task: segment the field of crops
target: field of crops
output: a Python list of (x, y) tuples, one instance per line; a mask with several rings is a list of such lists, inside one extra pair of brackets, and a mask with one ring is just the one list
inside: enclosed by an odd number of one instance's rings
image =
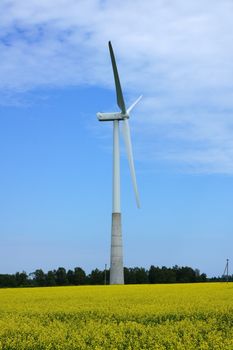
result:
[(203, 284), (105, 286), (62, 287), (15, 289), (0, 289), (0, 350), (38, 349), (55, 350), (92, 349), (96, 350), (105, 349), (139, 350), (144, 349), (216, 349), (233, 350), (233, 283), (218, 283), (210, 284)]

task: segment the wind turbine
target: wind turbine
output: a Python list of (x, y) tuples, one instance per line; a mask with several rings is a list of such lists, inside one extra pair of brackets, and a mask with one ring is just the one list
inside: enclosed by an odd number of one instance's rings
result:
[(111, 246), (110, 271), (110, 284), (124, 284), (123, 259), (122, 234), (121, 223), (120, 193), (120, 160), (119, 137), (119, 123), (122, 122), (122, 129), (130, 170), (134, 190), (137, 206), (140, 206), (133, 157), (129, 123), (129, 117), (132, 110), (140, 100), (142, 96), (141, 96), (127, 109), (126, 109), (122, 91), (113, 49), (110, 41), (108, 42), (109, 48), (114, 77), (115, 83), (117, 102), (121, 112), (103, 113), (97, 113), (98, 121), (113, 121), (113, 191), (112, 214)]

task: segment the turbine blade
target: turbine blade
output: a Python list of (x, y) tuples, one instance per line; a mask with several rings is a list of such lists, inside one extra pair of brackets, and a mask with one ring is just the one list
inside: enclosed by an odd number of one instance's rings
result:
[(141, 99), (142, 98), (142, 94), (127, 110), (127, 114), (129, 114), (132, 110), (138, 103)]
[(134, 191), (136, 199), (137, 206), (139, 209), (140, 205), (139, 196), (138, 191), (136, 177), (134, 164), (131, 139), (129, 124), (128, 119), (124, 119), (122, 125), (123, 131), (123, 135), (125, 143), (127, 155), (128, 158), (130, 171), (133, 184)]
[(122, 92), (120, 81), (117, 68), (116, 62), (112, 46), (110, 40), (109, 43), (109, 48), (111, 59), (114, 76), (116, 91), (117, 99), (117, 103), (123, 114), (126, 114), (126, 111), (125, 104)]

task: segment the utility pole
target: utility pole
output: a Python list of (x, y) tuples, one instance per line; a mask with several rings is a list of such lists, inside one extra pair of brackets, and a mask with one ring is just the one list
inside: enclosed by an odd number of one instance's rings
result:
[(107, 270), (107, 264), (105, 264), (105, 268), (104, 277), (104, 282), (105, 286), (107, 283), (107, 278), (106, 271), (107, 273), (106, 268)]
[(226, 265), (224, 271), (223, 276), (226, 276), (227, 278), (227, 284), (229, 280), (229, 259), (226, 259), (227, 263), (226, 261)]

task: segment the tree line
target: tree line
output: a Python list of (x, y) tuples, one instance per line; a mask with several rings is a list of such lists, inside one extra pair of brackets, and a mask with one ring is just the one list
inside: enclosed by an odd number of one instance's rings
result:
[[(25, 272), (17, 272), (14, 274), (0, 274), (0, 287), (34, 287), (57, 286), (80, 285), (98, 285), (109, 284), (109, 269), (104, 270), (94, 269), (88, 274), (80, 267), (75, 267), (74, 270), (67, 270), (63, 267), (59, 267), (58, 269), (48, 271), (46, 274), (41, 268), (29, 274)], [(148, 270), (142, 267), (124, 268), (124, 272), (125, 284), (146, 284), (179, 283), (190, 283), (218, 281), (226, 281), (226, 276), (219, 277), (207, 278), (206, 274), (201, 272), (197, 269), (193, 269), (190, 267), (180, 267), (176, 265), (170, 268), (164, 266), (160, 267), (152, 265)], [(233, 275), (228, 277), (228, 281), (233, 281)]]
[[(55, 286), (78, 285), (96, 285), (109, 284), (109, 270), (102, 270), (96, 269), (92, 270), (90, 274), (88, 274), (80, 267), (75, 267), (74, 270), (69, 269), (68, 272), (64, 267), (60, 267), (57, 269), (48, 271), (46, 274), (41, 268), (29, 274), (25, 272), (17, 272), (14, 274), (0, 274), (0, 287), (29, 287)], [(189, 267), (181, 267), (175, 266), (171, 268), (164, 267), (156, 267), (152, 265), (148, 270), (142, 267), (124, 268), (125, 284), (138, 284), (171, 283), (183, 283), (204, 282), (208, 279), (205, 273), (200, 274), (199, 270), (194, 270)]]

